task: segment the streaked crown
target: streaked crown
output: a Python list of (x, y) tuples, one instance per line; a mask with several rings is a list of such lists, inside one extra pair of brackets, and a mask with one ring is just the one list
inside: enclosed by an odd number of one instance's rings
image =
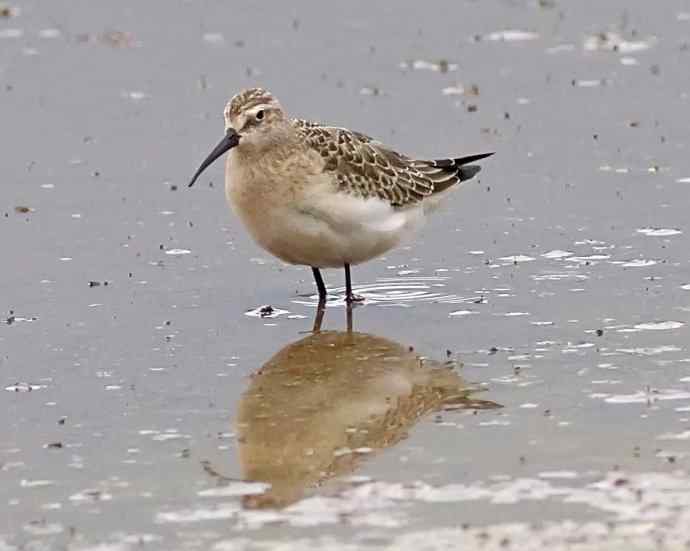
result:
[(242, 91), (235, 95), (226, 106), (225, 111), (225, 115), (226, 119), (232, 119), (236, 118), (241, 114), (245, 114), (257, 108), (270, 109), (282, 109), (280, 104), (270, 92), (262, 88), (251, 88)]

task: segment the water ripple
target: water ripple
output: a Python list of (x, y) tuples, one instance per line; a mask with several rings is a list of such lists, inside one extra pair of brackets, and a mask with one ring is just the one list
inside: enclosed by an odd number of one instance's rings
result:
[[(374, 304), (381, 303), (405, 306), (413, 302), (434, 302), (452, 304), (480, 302), (484, 299), (480, 296), (463, 297), (445, 292), (446, 282), (451, 278), (440, 276), (416, 276), (412, 277), (392, 277), (378, 278), (375, 283), (353, 285), (353, 292), (364, 299), (364, 304)], [(330, 288), (327, 306), (342, 306), (345, 302), (345, 287)], [(318, 295), (315, 294), (292, 302), (300, 304), (314, 306), (318, 305)]]

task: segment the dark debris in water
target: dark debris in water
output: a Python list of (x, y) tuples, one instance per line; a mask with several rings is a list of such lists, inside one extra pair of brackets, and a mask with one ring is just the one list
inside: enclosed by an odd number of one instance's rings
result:
[(260, 308), (260, 315), (262, 318), (271, 316), (274, 312), (274, 308), (270, 305), (266, 305)]

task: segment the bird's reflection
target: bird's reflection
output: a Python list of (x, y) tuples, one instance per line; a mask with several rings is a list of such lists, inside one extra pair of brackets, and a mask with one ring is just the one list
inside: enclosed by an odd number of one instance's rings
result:
[(314, 333), (281, 349), (256, 373), (240, 402), (238, 416), (239, 455), (244, 480), (267, 482), (271, 487), (265, 493), (245, 498), (247, 507), (281, 507), (296, 501), (308, 490), (335, 476), (351, 473), (366, 456), (400, 442), (423, 415), (446, 408), (463, 408), (480, 409), (500, 407), (493, 402), (472, 398), (473, 392), (453, 370), (434, 362), (422, 359), (410, 348), (390, 340), (365, 333), (327, 331)]

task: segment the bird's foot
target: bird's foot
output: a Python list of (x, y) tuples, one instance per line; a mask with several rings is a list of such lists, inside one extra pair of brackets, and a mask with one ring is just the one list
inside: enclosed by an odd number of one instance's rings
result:
[(365, 301), (365, 297), (358, 295), (352, 294), (348, 294), (345, 299), (346, 303), (351, 304), (363, 302)]

